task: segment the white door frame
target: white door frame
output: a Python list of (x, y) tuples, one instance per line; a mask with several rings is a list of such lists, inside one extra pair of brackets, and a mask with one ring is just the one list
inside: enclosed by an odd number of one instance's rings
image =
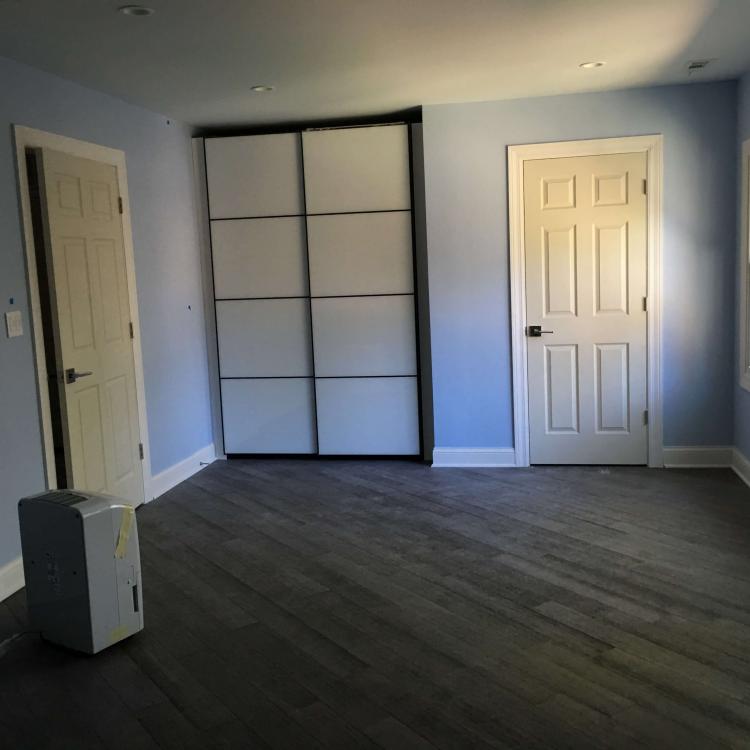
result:
[(31, 331), (34, 353), (46, 483), (48, 489), (57, 488), (57, 484), (51, 416), (48, 373), (46, 363), (39, 289), (26, 159), (26, 148), (45, 148), (111, 165), (116, 168), (119, 193), (123, 201), (122, 226), (131, 320), (134, 328), (133, 351), (140, 438), (144, 450), (143, 469), (144, 498), (146, 502), (150, 499), (149, 488), (151, 470), (144, 379), (131, 221), (125, 155), (123, 151), (19, 125), (14, 125), (16, 160), (26, 262), (27, 281), (31, 314)]
[(663, 160), (663, 135), (658, 135), (639, 136), (508, 146), (508, 172), (511, 328), (515, 462), (518, 467), (529, 466), (529, 441), (526, 321), (526, 308), (523, 169), (526, 160), (602, 155), (621, 153), (645, 153), (647, 157), (647, 266), (648, 282), (647, 365), (649, 430), (648, 435), (648, 466), (663, 467), (662, 449), (661, 338), (661, 256)]

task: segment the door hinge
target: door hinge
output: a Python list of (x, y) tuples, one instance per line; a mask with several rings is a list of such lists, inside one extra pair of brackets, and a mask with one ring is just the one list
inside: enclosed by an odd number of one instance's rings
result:
[(144, 448), (142, 443), (139, 443), (138, 446), (139, 452), (139, 456), (140, 460), (144, 460)]
[(644, 425), (648, 425), (649, 421), (648, 416), (648, 410), (644, 410), (643, 415), (643, 423)]
[(133, 323), (131, 322), (129, 322), (129, 333), (131, 340), (134, 339), (134, 330)]
[(644, 178), (642, 181), (642, 190), (644, 195), (647, 195), (647, 179)]
[(647, 311), (648, 310), (647, 297), (644, 296), (642, 299), (642, 307), (643, 311)]
[(123, 201), (122, 197), (118, 196), (118, 204), (119, 214), (123, 214)]

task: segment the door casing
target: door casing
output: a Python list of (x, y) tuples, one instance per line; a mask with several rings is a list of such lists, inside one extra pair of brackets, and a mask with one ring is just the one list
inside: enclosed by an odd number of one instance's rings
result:
[(663, 154), (663, 135), (652, 135), (508, 146), (508, 180), (512, 366), (513, 370), (513, 411), (515, 466), (529, 466), (528, 378), (527, 371), (525, 254), (524, 233), (524, 163), (529, 160), (625, 153), (645, 153), (647, 158), (647, 273), (648, 277), (647, 362), (647, 392), (649, 423), (648, 446), (648, 466), (663, 467), (663, 447), (661, 375), (661, 274)]
[(26, 157), (26, 148), (46, 148), (112, 165), (116, 168), (119, 192), (123, 202), (122, 225), (130, 314), (134, 329), (133, 352), (140, 437), (143, 448), (143, 472), (144, 496), (147, 502), (153, 497), (149, 492), (151, 471), (143, 365), (132, 234), (125, 156), (123, 151), (14, 124), (14, 133), (19, 194), (27, 273), (27, 282), (31, 315), (31, 331), (37, 380), (37, 393), (43, 444), (43, 453), (46, 485), (49, 490), (57, 487), (49, 388), (49, 377), (46, 363), (39, 283), (35, 251)]

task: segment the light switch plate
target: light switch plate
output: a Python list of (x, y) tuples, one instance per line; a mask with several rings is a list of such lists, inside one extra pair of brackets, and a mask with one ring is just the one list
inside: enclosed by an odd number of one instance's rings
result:
[(7, 335), (10, 338), (21, 336), (23, 333), (23, 327), (21, 311), (19, 309), (14, 311), (10, 311), (5, 313)]

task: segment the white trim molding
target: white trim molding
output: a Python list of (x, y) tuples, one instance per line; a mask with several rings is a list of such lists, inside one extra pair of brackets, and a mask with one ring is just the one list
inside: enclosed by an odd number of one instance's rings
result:
[(24, 587), (25, 583), (24, 576), (22, 559), (20, 556), (0, 568), (0, 601), (4, 600)]
[(665, 468), (725, 468), (733, 465), (733, 454), (734, 450), (732, 446), (663, 446), (663, 459)]
[(45, 467), (46, 485), (50, 490), (57, 487), (47, 368), (44, 347), (40, 295), (33, 232), (26, 158), (26, 148), (46, 148), (111, 165), (116, 168), (119, 193), (123, 201), (122, 227), (131, 320), (134, 330), (133, 353), (140, 438), (143, 448), (143, 472), (144, 498), (148, 498), (148, 478), (150, 474), (150, 453), (137, 291), (125, 153), (119, 150), (14, 124), (14, 132), (19, 199), (22, 215), (32, 333)]
[(180, 483), (186, 480), (198, 472), (217, 458), (213, 443), (206, 446), (185, 459), (164, 470), (150, 479), (150, 488), (147, 500), (156, 499)]
[(432, 468), (465, 467), (507, 468), (517, 466), (514, 448), (493, 448), (489, 447), (469, 448), (441, 448), (436, 447), (433, 451)]
[(732, 460), (731, 467), (738, 476), (750, 487), (750, 461), (739, 449), (735, 447), (732, 453)]
[(529, 466), (527, 351), (525, 334), (526, 318), (523, 170), (525, 161), (540, 159), (627, 153), (645, 153), (647, 157), (647, 179), (648, 335), (648, 408), (649, 414), (648, 465), (654, 467), (662, 466), (661, 324), (661, 319), (663, 139), (661, 135), (640, 136), (508, 146), (508, 190), (511, 311), (511, 333), (513, 380), (514, 443), (516, 466)]
[(742, 143), (741, 156), (741, 193), (740, 212), (741, 217), (739, 267), (740, 287), (739, 295), (740, 303), (739, 340), (738, 350), (739, 385), (746, 390), (750, 391), (750, 240), (750, 138)]

